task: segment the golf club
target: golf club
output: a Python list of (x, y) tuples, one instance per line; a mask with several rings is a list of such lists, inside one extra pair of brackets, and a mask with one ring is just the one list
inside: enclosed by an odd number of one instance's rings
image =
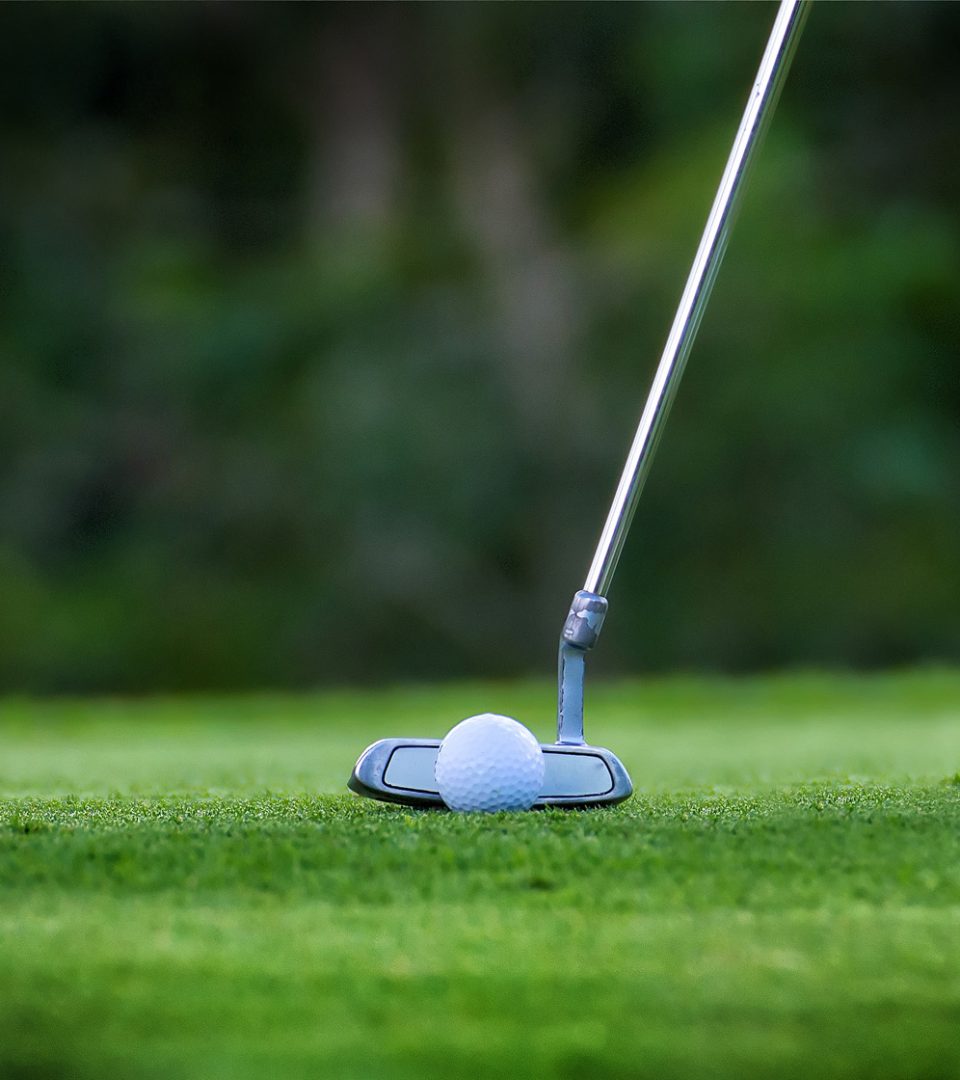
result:
[[(612, 751), (585, 743), (583, 714), (585, 657), (598, 638), (608, 606), (606, 598), (667, 417), (723, 257), (744, 182), (778, 98), (809, 7), (809, 0), (782, 0), (686, 284), (583, 588), (575, 594), (560, 637), (558, 684), (557, 742), (541, 745), (545, 761), (544, 784), (535, 806), (589, 807), (619, 803), (633, 792), (628, 772)], [(377, 799), (421, 807), (442, 805), (434, 774), (441, 739), (387, 738), (372, 744), (360, 757), (347, 784), (354, 792)]]

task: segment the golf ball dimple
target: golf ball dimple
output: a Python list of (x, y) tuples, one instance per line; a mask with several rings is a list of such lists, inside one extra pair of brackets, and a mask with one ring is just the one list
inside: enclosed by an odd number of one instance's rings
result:
[(442, 741), (436, 760), (435, 775), (441, 798), (451, 810), (471, 812), (489, 812), (530, 809), (541, 791), (544, 774), (544, 758), (538, 742), (530, 731), (514, 719), (497, 714), (487, 713), (465, 719), (454, 727)]

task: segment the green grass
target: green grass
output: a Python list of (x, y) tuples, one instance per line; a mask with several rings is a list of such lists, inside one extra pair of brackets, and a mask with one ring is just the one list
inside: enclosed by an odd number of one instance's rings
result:
[(439, 1078), (488, 1076), (554, 1078), (900, 1077), (933, 1080), (960, 1072), (960, 673), (932, 671), (869, 678), (804, 676), (735, 681), (682, 679), (592, 687), (588, 734), (621, 754), (638, 784), (635, 799), (612, 811), (466, 817), (373, 804), (340, 792), (361, 745), (385, 733), (439, 734), (465, 714), (489, 708), (512, 713), (549, 738), (551, 688), (524, 684), (266, 698), (75, 702), (6, 701), (0, 722), (0, 1078)]

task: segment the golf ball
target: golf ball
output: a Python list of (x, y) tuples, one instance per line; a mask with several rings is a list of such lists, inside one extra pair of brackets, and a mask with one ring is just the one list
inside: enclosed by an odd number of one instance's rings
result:
[(530, 731), (514, 719), (500, 715), (487, 713), (465, 719), (454, 727), (442, 741), (436, 760), (435, 775), (440, 796), (450, 809), (458, 811), (488, 812), (529, 809), (540, 793), (544, 775), (544, 758), (538, 742)]

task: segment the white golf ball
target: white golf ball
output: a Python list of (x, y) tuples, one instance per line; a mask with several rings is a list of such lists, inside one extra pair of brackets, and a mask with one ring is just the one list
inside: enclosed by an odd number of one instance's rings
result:
[(458, 811), (489, 812), (530, 809), (541, 791), (544, 774), (544, 758), (538, 742), (530, 731), (514, 719), (500, 715), (487, 713), (465, 719), (454, 727), (442, 741), (436, 760), (435, 775), (440, 795), (450, 809)]

